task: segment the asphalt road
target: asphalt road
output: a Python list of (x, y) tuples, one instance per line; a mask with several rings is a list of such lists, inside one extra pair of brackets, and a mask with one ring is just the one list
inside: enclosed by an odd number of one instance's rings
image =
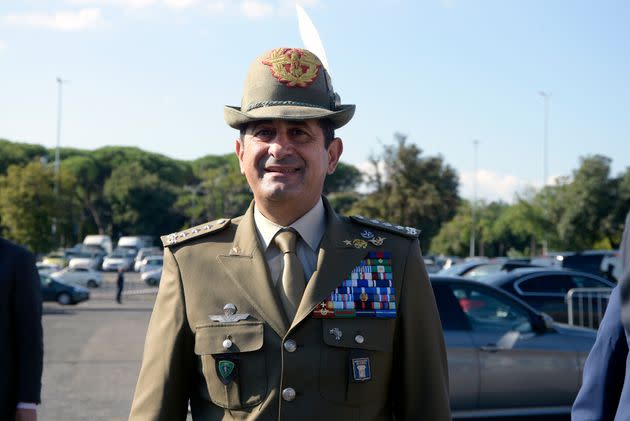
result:
[[(104, 285), (91, 291), (91, 300), (72, 306), (61, 306), (56, 303), (44, 303), (43, 321), (45, 346), (42, 400), (38, 413), (39, 421), (110, 421), (127, 420), (140, 366), (145, 335), (157, 289), (140, 283), (138, 274), (127, 272), (123, 305), (115, 303), (115, 274), (109, 273), (104, 276)], [(551, 421), (546, 417), (519, 417), (496, 419), (492, 421)], [(556, 421), (569, 421), (569, 416), (552, 419)]]
[(154, 301), (156, 288), (148, 289), (140, 283), (137, 274), (127, 274), (127, 294), (123, 296), (123, 305), (115, 302), (114, 274), (106, 274), (104, 286), (91, 290), (91, 300), (72, 306), (61, 306), (55, 303), (44, 303), (43, 320), (45, 351), (42, 396), (42, 403), (38, 411), (39, 419), (45, 421), (95, 420), (100, 421), (127, 420), (142, 356), (144, 338)]

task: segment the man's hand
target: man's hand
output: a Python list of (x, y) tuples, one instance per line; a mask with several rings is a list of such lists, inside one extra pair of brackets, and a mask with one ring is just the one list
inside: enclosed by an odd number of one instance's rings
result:
[(15, 421), (37, 421), (37, 411), (34, 409), (17, 408), (16, 413)]

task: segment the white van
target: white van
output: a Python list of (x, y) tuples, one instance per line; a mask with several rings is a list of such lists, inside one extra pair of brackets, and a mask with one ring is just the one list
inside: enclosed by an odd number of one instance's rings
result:
[(118, 248), (122, 247), (127, 248), (133, 249), (137, 252), (142, 248), (149, 247), (153, 245), (153, 239), (151, 236), (147, 236), (143, 235), (144, 236), (123, 236), (119, 238), (117, 245)]
[(106, 235), (87, 235), (83, 241), (83, 245), (88, 246), (96, 247), (100, 247), (105, 252), (108, 254), (111, 254), (113, 249), (112, 241), (110, 237)]

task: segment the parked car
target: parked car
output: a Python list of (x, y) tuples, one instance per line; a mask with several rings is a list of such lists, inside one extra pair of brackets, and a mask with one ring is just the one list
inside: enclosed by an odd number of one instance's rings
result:
[(507, 273), (517, 269), (532, 267), (541, 267), (536, 265), (531, 264), (527, 261), (519, 259), (514, 260), (510, 259), (505, 261), (482, 263), (460, 275), (470, 279), (480, 279), (492, 275), (502, 273)]
[(435, 259), (432, 257), (424, 256), (423, 258), (425, 266), (426, 269), (428, 273), (436, 273), (440, 271), (442, 269), (440, 265), (436, 263)]
[(147, 284), (151, 286), (155, 286), (159, 285), (162, 273), (162, 267), (160, 267), (160, 268), (148, 271), (143, 272), (141, 275), (141, 280), (145, 282)]
[(143, 260), (141, 265), (140, 266), (140, 272), (144, 272), (164, 267), (163, 266), (163, 257), (164, 256), (161, 255), (157, 256), (148, 256)]
[(542, 256), (532, 259), (532, 263), (542, 266), (553, 266), (585, 272), (601, 276), (613, 282), (617, 282), (621, 275), (621, 266), (618, 250), (590, 250), (579, 252), (550, 252), (546, 256)]
[(578, 288), (605, 288), (610, 289), (614, 288), (614, 284), (606, 279), (589, 273), (575, 271), (544, 268), (523, 268), (504, 274), (500, 274), (481, 279), (484, 283), (500, 288), (521, 299), (533, 307), (550, 315), (558, 322), (566, 323), (568, 319), (566, 296), (571, 289)]
[(77, 254), (71, 258), (69, 262), (68, 267), (72, 268), (76, 268), (99, 269), (100, 268), (104, 259), (105, 253), (101, 251), (100, 252), (90, 251), (84, 251)]
[(79, 267), (73, 268), (69, 267), (53, 273), (50, 276), (56, 280), (59, 280), (67, 284), (77, 284), (86, 286), (92, 288), (99, 287), (103, 281), (101, 273), (92, 269)]
[(454, 418), (568, 414), (579, 389), (585, 360), (595, 340), (596, 332), (589, 329), (568, 326), (556, 323), (548, 315), (538, 312), (525, 303), (501, 290), (476, 281), (459, 278), (431, 275), (431, 281), (446, 340), (450, 385), (450, 401)]
[(51, 273), (56, 272), (62, 269), (59, 265), (46, 263), (42, 262), (37, 262), (36, 264), (37, 270), (40, 274), (44, 274), (48, 275)]
[(157, 247), (144, 247), (146, 248), (141, 248), (136, 256), (134, 264), (134, 271), (139, 272), (143, 261), (146, 257), (151, 256), (163, 256), (163, 250)]
[(42, 261), (43, 264), (60, 266), (62, 268), (68, 265), (70, 258), (63, 250), (58, 250), (45, 255)]
[(577, 253), (565, 256), (562, 260), (562, 267), (602, 276), (613, 282), (617, 282), (621, 274), (621, 266), (619, 258), (619, 252), (616, 250), (591, 250)]
[(42, 273), (40, 273), (41, 288), (43, 301), (55, 301), (63, 305), (76, 304), (89, 299), (90, 295), (89, 291), (85, 288), (75, 285), (69, 285), (54, 279), (50, 276)]
[(490, 274), (502, 272), (508, 272), (518, 268), (527, 267), (538, 267), (535, 265), (530, 264), (529, 259), (519, 259), (495, 258), (490, 260), (475, 260), (453, 265), (438, 272), (438, 274), (448, 276), (461, 276), (474, 279), (486, 276)]
[(103, 261), (102, 268), (103, 271), (116, 271), (121, 267), (126, 271), (131, 270), (133, 266), (135, 257), (137, 252), (135, 249), (122, 247), (118, 247), (112, 254), (105, 257)]

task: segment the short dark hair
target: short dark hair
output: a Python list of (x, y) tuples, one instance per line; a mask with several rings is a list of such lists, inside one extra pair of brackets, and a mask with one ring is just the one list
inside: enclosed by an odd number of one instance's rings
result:
[[(318, 119), (318, 123), (323, 132), (325, 149), (328, 149), (330, 145), (335, 138), (335, 129), (333, 123), (328, 119)], [(248, 124), (242, 124), (239, 128), (240, 136), (240, 140), (243, 141), (247, 130)]]

